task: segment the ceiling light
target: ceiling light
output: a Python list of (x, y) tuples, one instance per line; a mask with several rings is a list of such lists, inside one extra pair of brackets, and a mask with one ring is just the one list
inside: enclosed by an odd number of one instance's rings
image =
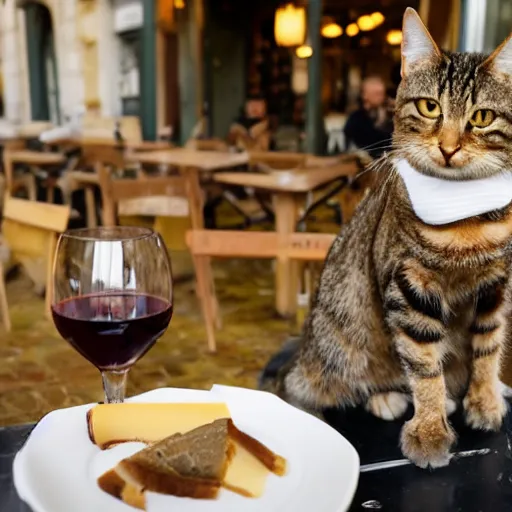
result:
[(274, 30), (276, 43), (280, 46), (289, 47), (299, 46), (303, 44), (306, 33), (306, 13), (304, 7), (295, 7), (291, 2), (285, 6), (277, 9), (275, 16)]

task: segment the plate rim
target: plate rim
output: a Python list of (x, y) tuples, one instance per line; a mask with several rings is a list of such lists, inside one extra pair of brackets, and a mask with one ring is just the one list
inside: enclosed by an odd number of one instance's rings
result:
[[(215, 389), (229, 389), (263, 395), (266, 395), (288, 407), (307, 415), (313, 420), (322, 424), (324, 428), (330, 429), (338, 435), (346, 446), (350, 455), (350, 463), (354, 466), (354, 470), (350, 475), (350, 479), (347, 483), (347, 491), (342, 498), (344, 498), (337, 510), (331, 512), (347, 512), (352, 504), (358, 486), (360, 474), (360, 458), (358, 453), (354, 446), (338, 431), (324, 421), (293, 406), (274, 394), (269, 392), (253, 389), (234, 386), (218, 385), (214, 385), (210, 390), (198, 389), (168, 387), (156, 388), (130, 397), (126, 399), (127, 402), (136, 401), (157, 392), (161, 393), (182, 391), (191, 392), (201, 392), (208, 393)], [(25, 481), (24, 472), (22, 471), (24, 459), (26, 455), (26, 447), (33, 433), (43, 418), (55, 412), (62, 411), (69, 409), (82, 409), (85, 411), (99, 403), (90, 403), (87, 404), (57, 409), (51, 411), (42, 417), (36, 424), (15, 456), (13, 462), (12, 470), (13, 482), (14, 487), (20, 499), (32, 509), (32, 512), (54, 512), (48, 510), (44, 507)]]

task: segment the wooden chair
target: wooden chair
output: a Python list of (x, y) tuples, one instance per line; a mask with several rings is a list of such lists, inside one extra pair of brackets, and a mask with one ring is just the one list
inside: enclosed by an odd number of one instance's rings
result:
[(114, 134), (117, 126), (124, 140), (128, 142), (139, 143), (142, 141), (142, 130), (139, 118), (134, 116), (125, 116), (117, 118), (113, 117), (103, 117), (90, 114), (86, 114), (82, 122), (82, 135), (84, 138), (95, 139), (114, 140)]
[[(157, 217), (168, 216), (190, 216), (192, 228), (196, 230), (204, 229), (203, 207), (204, 203), (203, 194), (199, 182), (198, 174), (185, 171), (182, 175), (159, 177), (152, 177), (133, 179), (114, 179), (111, 174), (105, 166), (99, 165), (98, 172), (103, 205), (103, 226), (113, 226), (118, 224), (118, 216), (121, 212), (125, 215), (148, 215)], [(214, 322), (220, 329), (220, 318), (209, 257), (197, 257), (192, 254), (197, 286), (197, 294), (201, 302), (209, 313), (213, 312)], [(186, 200), (186, 209), (184, 212), (182, 204), (179, 200)], [(209, 347), (214, 351), (215, 345)]]
[[(39, 291), (46, 290), (46, 313), (50, 315), (50, 310), (53, 288), (52, 270), (54, 254), (58, 235), (67, 229), (70, 213), (70, 206), (56, 205), (14, 198), (6, 197), (4, 207), (2, 229), (3, 236), (9, 247), (12, 262), (23, 267)], [(11, 330), (11, 324), (6, 293), (3, 267), (0, 262), (0, 308), (3, 322), (7, 330)]]
[[(102, 220), (103, 226), (114, 226), (118, 224), (117, 217), (121, 208), (125, 205), (123, 215), (150, 215), (155, 216), (164, 215), (171, 216), (179, 211), (172, 211), (169, 206), (169, 199), (178, 198), (189, 200), (189, 193), (190, 184), (181, 176), (154, 177), (131, 179), (115, 179), (105, 166), (101, 165), (98, 170), (98, 175), (103, 205)], [(144, 207), (144, 201), (136, 201), (140, 199), (153, 199), (158, 199)], [(199, 214), (192, 214), (192, 208), (189, 204), (187, 209), (196, 221)]]
[[(253, 232), (202, 230), (190, 230), (187, 234), (187, 243), (195, 261), (208, 260), (212, 257), (225, 258), (275, 258), (279, 260), (320, 261), (324, 260), (336, 235), (309, 233), (292, 233), (284, 237), (274, 232)], [(199, 283), (203, 288), (200, 295), (202, 311), (205, 322), (208, 345), (211, 352), (216, 351), (215, 331), (216, 313), (211, 306), (215, 297), (208, 280), (204, 280)]]
[(249, 167), (253, 169), (260, 170), (266, 172), (278, 170), (288, 170), (305, 167), (306, 166), (306, 162), (311, 155), (303, 153), (268, 151), (249, 151)]
[(184, 147), (201, 151), (210, 151), (229, 152), (229, 147), (227, 142), (219, 138), (214, 138), (210, 139), (189, 139)]
[(82, 155), (76, 167), (80, 169), (93, 168), (95, 172), (80, 170), (74, 170), (68, 173), (66, 178), (69, 183), (68, 187), (69, 193), (80, 188), (84, 190), (86, 214), (86, 223), (87, 227), (92, 228), (97, 226), (97, 209), (95, 195), (95, 191), (100, 185), (98, 170), (99, 166), (105, 166), (111, 169), (112, 173), (120, 173), (124, 168), (126, 163), (123, 147), (106, 142), (82, 146)]
[(35, 176), (31, 173), (15, 174), (15, 166), (11, 156), (12, 149), (5, 149), (3, 153), (3, 167), (5, 178), (6, 191), (8, 195), (12, 195), (21, 189), (25, 189), (30, 200), (35, 201), (37, 198), (37, 188)]

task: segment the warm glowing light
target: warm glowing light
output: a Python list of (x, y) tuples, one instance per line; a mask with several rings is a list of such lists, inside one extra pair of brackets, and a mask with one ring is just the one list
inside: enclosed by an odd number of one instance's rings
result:
[(322, 36), (326, 38), (336, 38), (342, 35), (343, 31), (342, 27), (336, 23), (332, 22), (326, 24), (322, 27), (321, 32)]
[(374, 29), (376, 25), (374, 21), (370, 15), (363, 15), (358, 18), (357, 23), (358, 26), (361, 31), (370, 31)]
[(386, 36), (387, 43), (393, 46), (400, 45), (402, 41), (402, 31), (397, 29), (393, 29), (388, 32)]
[(375, 27), (379, 26), (380, 25), (384, 22), (385, 18), (383, 14), (382, 13), (377, 11), (378, 12), (375, 12), (370, 15)]
[(298, 58), (305, 59), (311, 57), (313, 54), (313, 50), (311, 46), (307, 45), (300, 45), (296, 50), (296, 54)]
[(304, 7), (296, 7), (291, 3), (276, 10), (274, 29), (276, 43), (280, 46), (288, 47), (299, 46), (303, 44), (306, 33), (306, 15)]
[(174, 7), (177, 9), (184, 9), (185, 7), (185, 0), (174, 0)]
[(355, 23), (350, 23), (346, 28), (346, 33), (349, 37), (353, 37), (357, 35), (359, 32), (359, 28), (357, 24)]

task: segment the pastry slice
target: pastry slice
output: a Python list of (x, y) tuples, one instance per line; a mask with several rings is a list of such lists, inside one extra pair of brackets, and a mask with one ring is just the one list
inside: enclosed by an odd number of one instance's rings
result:
[(138, 492), (149, 491), (183, 497), (210, 499), (216, 498), (234, 452), (234, 446), (229, 436), (228, 419), (221, 419), (195, 429), (184, 434), (176, 434), (148, 447), (128, 458), (123, 460), (112, 470), (103, 475), (98, 481), (101, 488), (110, 494), (120, 498), (130, 496), (129, 501), (133, 501)]

